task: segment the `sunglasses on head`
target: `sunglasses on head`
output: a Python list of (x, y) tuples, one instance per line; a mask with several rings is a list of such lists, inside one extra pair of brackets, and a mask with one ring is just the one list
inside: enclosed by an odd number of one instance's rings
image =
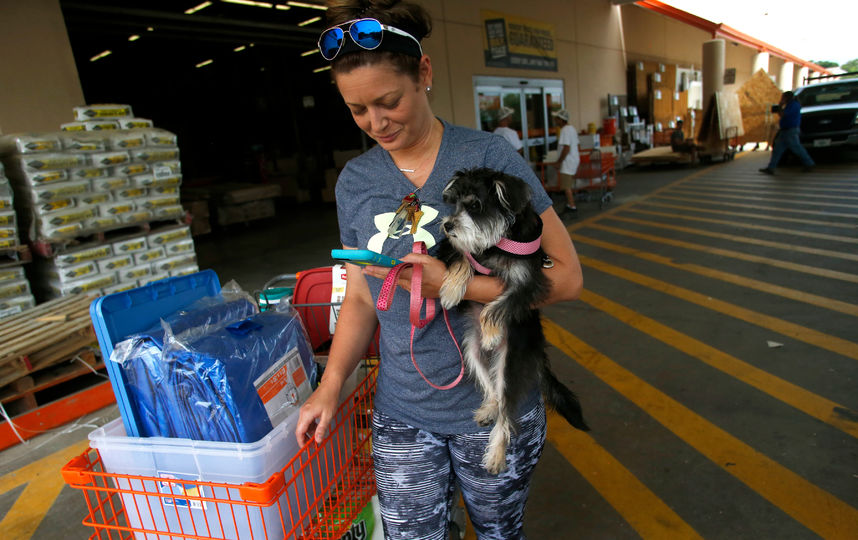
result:
[[(418, 40), (410, 34), (392, 26), (386, 25), (373, 18), (364, 18), (345, 22), (325, 30), (321, 35), (318, 42), (318, 46), (323, 59), (330, 61), (337, 57), (342, 48), (346, 32), (355, 44), (364, 50), (374, 50), (380, 46), (385, 32), (409, 38), (415, 42), (422, 57), (422, 48)], [(342, 29), (348, 24), (347, 30)]]

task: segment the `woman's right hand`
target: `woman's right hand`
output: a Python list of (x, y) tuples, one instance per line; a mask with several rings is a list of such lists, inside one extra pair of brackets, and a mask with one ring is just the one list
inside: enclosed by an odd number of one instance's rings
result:
[(338, 406), (341, 387), (334, 383), (327, 382), (323, 379), (319, 386), (301, 407), (295, 433), (299, 445), (303, 446), (310, 438), (315, 438), (316, 443), (320, 444), (328, 433), (330, 425)]

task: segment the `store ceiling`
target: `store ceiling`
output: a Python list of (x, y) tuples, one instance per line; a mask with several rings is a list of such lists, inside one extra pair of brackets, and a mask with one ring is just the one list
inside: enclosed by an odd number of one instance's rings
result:
[[(252, 44), (286, 60), (301, 59), (300, 53), (314, 48), (318, 35), (324, 24), (325, 11), (306, 7), (288, 6), (288, 1), (261, 2), (275, 7), (259, 7), (218, 0), (190, 15), (184, 12), (202, 4), (200, 0), (60, 0), (67, 27), (79, 65), (105, 50), (110, 50), (115, 61), (124, 55), (129, 61), (143, 54), (149, 58), (160, 58), (163, 64), (183, 64), (193, 67), (199, 62), (220, 56), (236, 54), (235, 48)], [(304, 62), (322, 65), (318, 56)], [(298, 26), (316, 17), (322, 17), (318, 21)], [(133, 41), (129, 41), (130, 36), (141, 36)]]

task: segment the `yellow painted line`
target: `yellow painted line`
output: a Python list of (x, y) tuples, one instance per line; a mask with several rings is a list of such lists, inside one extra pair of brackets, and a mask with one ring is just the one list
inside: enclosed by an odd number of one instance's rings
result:
[(858, 538), (858, 510), (781, 465), (705, 419), (624, 368), (551, 321), (543, 318), (543, 324), (548, 341), (576, 361), (667, 428), (686, 443), (803, 525), (824, 538), (839, 539)]
[[(783, 190), (753, 189), (745, 189), (721, 185), (707, 185), (698, 182), (691, 185), (681, 186), (685, 189), (702, 190), (709, 192), (723, 193), (756, 194), (764, 195), (768, 194), (775, 195), (793, 194), (795, 190), (791, 188), (787, 191)], [(835, 199), (839, 200), (846, 199), (853, 199), (858, 200), (858, 196), (852, 196), (840, 194), (838, 195), (827, 195), (816, 193), (820, 190), (812, 190), (813, 194), (804, 194), (794, 193), (799, 197), (811, 197), (823, 199)], [(793, 198), (788, 200), (793, 203)]]
[(848, 419), (857, 417), (856, 413), (838, 403), (818, 395), (758, 368), (692, 337), (671, 328), (613, 301), (586, 290), (582, 293), (581, 300), (610, 315), (635, 329), (715, 368), (754, 388), (846, 433), (858, 439), (858, 423)]
[[(7, 540), (25, 540), (31, 538), (56, 499), (65, 484), (59, 470), (73, 457), (83, 452), (88, 446), (88, 440), (83, 440), (12, 472), (0, 477), (0, 495), (22, 485), (26, 486), (0, 523), (0, 538)], [(80, 521), (83, 516), (64, 516), (64, 519)]]
[(689, 272), (778, 296), (858, 317), (858, 305), (772, 284), (758, 280), (690, 263), (678, 263), (669, 258), (646, 251), (641, 250), (590, 238), (573, 232), (570, 236), (576, 243), (584, 243), (605, 249), (629, 255), (677, 269)]
[(853, 342), (755, 311), (674, 285), (607, 263), (585, 256), (578, 256), (582, 264), (609, 274), (700, 306), (772, 331), (858, 361), (858, 343)]
[[(681, 178), (676, 181), (657, 189), (648, 194), (645, 199), (650, 198), (660, 193), (668, 190), (685, 182), (693, 180), (710, 172), (718, 167), (718, 165), (714, 165)], [(609, 210), (601, 212), (597, 215), (591, 217), (570, 225), (567, 227), (567, 231), (571, 232), (589, 225), (614, 214), (624, 209), (623, 205), (613, 207)]]
[[(806, 219), (764, 215), (756, 213), (737, 212), (682, 205), (673, 204), (652, 200), (645, 200), (646, 206), (654, 206), (691, 211), (697, 213), (703, 213), (734, 216), (782, 222), (798, 223), (836, 228), (840, 228), (858, 231), (858, 225), (851, 223), (832, 223), (824, 221)], [(701, 202), (697, 200), (687, 199), (696, 202)]]
[(858, 254), (848, 253), (839, 251), (803, 246), (792, 243), (778, 242), (743, 236), (720, 233), (688, 227), (638, 219), (621, 216), (612, 216), (611, 219), (656, 228), (688, 233), (737, 242), (786, 250), (792, 252), (799, 252), (847, 260), (858, 261)]
[[(640, 207), (640, 203), (633, 203), (631, 207), (625, 209), (628, 212), (692, 221), (716, 224), (734, 228), (772, 232), (780, 234), (791, 235), (836, 242), (851, 243), (858, 243), (858, 237), (853, 238), (849, 237), (791, 229), (786, 228), (760, 225), (727, 220), (722, 220), (678, 213), (661, 212), (652, 210), (646, 210)], [(648, 202), (645, 206), (650, 206)]]
[(548, 440), (566, 459), (635, 530), (643, 539), (694, 539), (702, 537), (666, 504), (659, 498), (588, 434), (573, 428), (555, 412), (548, 412)]
[(671, 190), (671, 193), (676, 193), (692, 195), (698, 195), (708, 197), (713, 196), (728, 199), (737, 199), (749, 201), (757, 201), (781, 203), (798, 204), (816, 206), (836, 207), (854, 209), (858, 209), (858, 205), (827, 202), (811, 201), (812, 200), (793, 198), (761, 197), (742, 195), (719, 194), (715, 195), (702, 190), (698, 190), (687, 186), (679, 186)]
[[(734, 181), (722, 179), (704, 179), (696, 182), (692, 185), (701, 187), (706, 186), (733, 186), (737, 188), (757, 189), (758, 188), (769, 188), (774, 187), (773, 183), (769, 182)], [(858, 189), (853, 189), (851, 185), (848, 187), (822, 187), (818, 186), (808, 187), (804, 185), (798, 186), (783, 184), (779, 184), (778, 187), (782, 187), (792, 192), (800, 192), (804, 191), (819, 192), (858, 193)], [(858, 185), (857, 181), (854, 185)]]
[[(814, 215), (821, 216), (842, 217), (858, 219), (858, 214), (852, 213), (831, 212), (818, 210), (806, 210), (798, 208), (786, 208), (782, 206), (771, 206), (747, 204), (732, 202), (695, 198), (683, 197), (666, 194), (657, 194), (658, 198), (688, 202), (701, 203), (723, 206), (728, 206), (732, 208), (745, 208), (759, 210), (770, 210), (774, 211)], [(856, 226), (853, 221), (848, 227), (855, 228)]]
[(712, 254), (737, 259), (755, 262), (817, 276), (849, 282), (858, 283), (858, 274), (842, 272), (795, 263), (724, 249), (701, 245), (673, 239), (626, 230), (597, 223), (591, 223), (589, 227), (639, 239)]

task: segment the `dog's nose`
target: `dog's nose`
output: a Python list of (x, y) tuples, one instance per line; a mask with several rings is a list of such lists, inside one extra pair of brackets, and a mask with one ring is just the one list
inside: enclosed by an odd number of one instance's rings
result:
[(452, 231), (455, 227), (454, 223), (451, 221), (445, 221), (443, 224), (443, 229), (445, 233)]

